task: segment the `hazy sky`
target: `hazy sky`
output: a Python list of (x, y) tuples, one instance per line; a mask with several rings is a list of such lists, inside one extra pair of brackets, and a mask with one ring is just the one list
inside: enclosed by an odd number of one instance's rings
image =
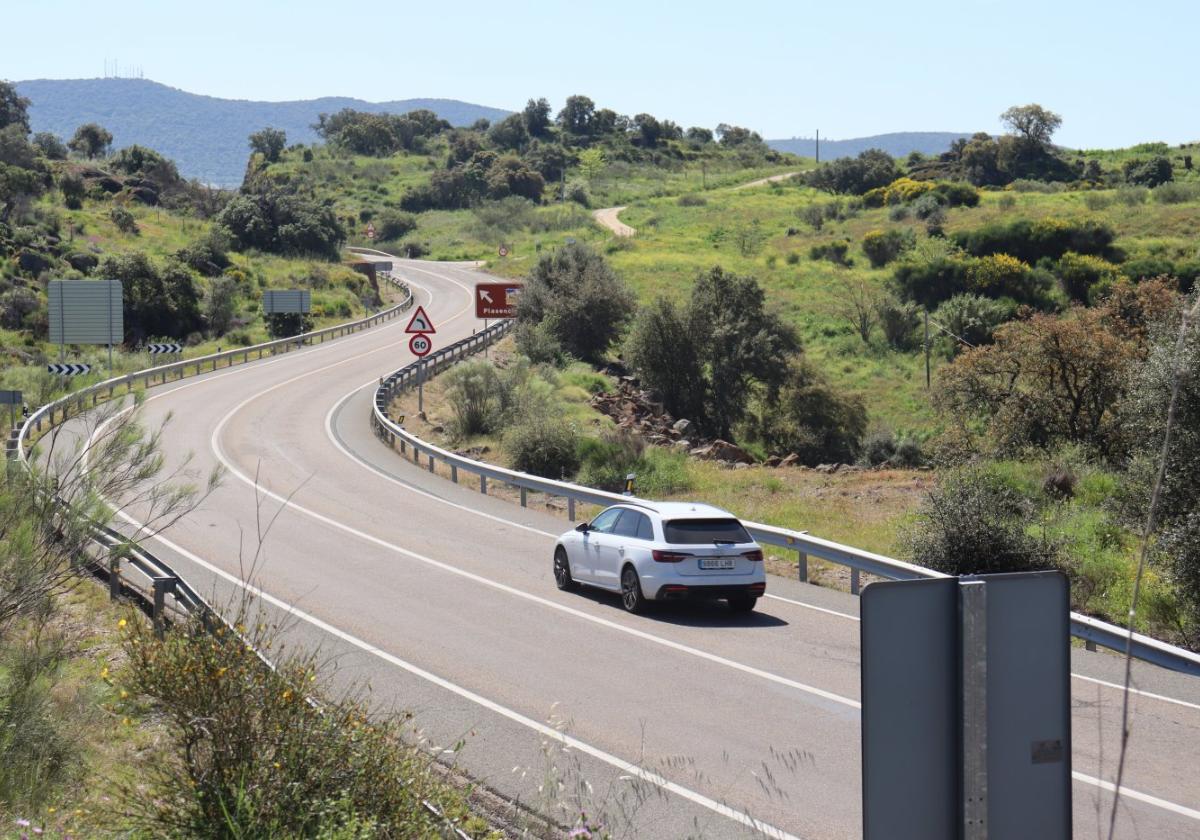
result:
[(0, 0), (0, 79), (98, 77), (114, 58), (124, 71), (140, 65), (145, 77), (196, 93), (235, 98), (280, 100), (344, 94), (374, 101), (418, 97), (446, 97), (515, 110), (530, 97), (546, 96), (557, 110), (566, 95), (583, 93), (623, 114), (646, 112), (690, 126), (729, 122), (754, 128), (770, 138), (811, 135), (814, 128), (833, 139), (904, 130), (999, 131), (997, 115), (1010, 105), (1036, 101), (1062, 114), (1065, 122), (1056, 140), (1068, 146), (1111, 147), (1151, 140), (1174, 142), (1200, 139), (1200, 91), (1195, 66), (1200, 0), (1168, 0), (1140, 5), (1101, 0), (872, 0), (759, 2), (547, 1), (478, 2), (474, 0), (344, 2), (235, 0)]

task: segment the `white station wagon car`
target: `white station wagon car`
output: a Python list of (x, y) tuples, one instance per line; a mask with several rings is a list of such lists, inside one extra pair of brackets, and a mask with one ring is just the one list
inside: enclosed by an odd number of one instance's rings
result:
[(752, 611), (766, 586), (762, 550), (734, 515), (712, 506), (687, 503), (648, 503), (631, 501), (607, 508), (591, 521), (561, 535), (554, 551), (553, 569), (558, 589), (570, 590), (584, 584), (620, 593), (626, 610), (638, 613), (649, 600), (699, 598), (710, 599), (725, 598), (733, 611)]

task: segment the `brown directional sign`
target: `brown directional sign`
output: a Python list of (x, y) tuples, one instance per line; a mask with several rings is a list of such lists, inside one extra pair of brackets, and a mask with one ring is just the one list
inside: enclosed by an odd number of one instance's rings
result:
[(517, 302), (523, 287), (522, 283), (482, 283), (476, 284), (475, 302), (476, 306), (476, 317), (482, 319), (508, 319), (516, 317)]

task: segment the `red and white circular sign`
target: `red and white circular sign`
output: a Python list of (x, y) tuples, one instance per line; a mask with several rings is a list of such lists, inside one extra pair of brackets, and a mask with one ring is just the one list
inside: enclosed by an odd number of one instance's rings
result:
[(509, 251), (506, 245), (500, 245), (498, 251), (499, 257), (507, 257)]
[(421, 334), (417, 334), (412, 336), (409, 343), (410, 351), (415, 355), (419, 357), (423, 357), (432, 351), (432, 341), (427, 335)]

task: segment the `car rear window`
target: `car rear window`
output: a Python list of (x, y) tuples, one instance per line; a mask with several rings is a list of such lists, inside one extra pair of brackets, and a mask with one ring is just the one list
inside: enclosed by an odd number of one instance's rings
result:
[(720, 519), (678, 519), (664, 522), (664, 534), (667, 544), (695, 545), (725, 542), (739, 544), (752, 542), (750, 536), (738, 520), (733, 518)]

